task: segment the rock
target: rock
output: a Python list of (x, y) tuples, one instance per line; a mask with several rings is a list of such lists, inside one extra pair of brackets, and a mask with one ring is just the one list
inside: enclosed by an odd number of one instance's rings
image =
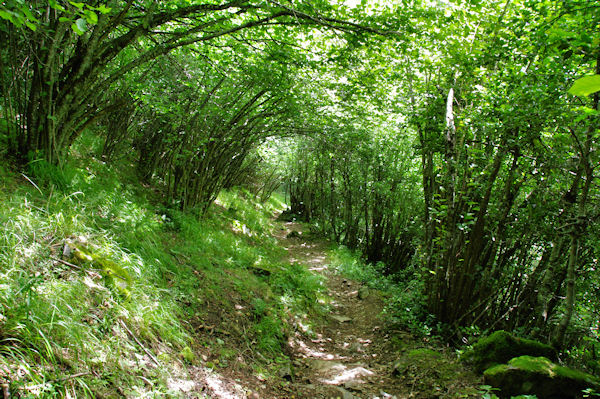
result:
[(564, 399), (581, 397), (581, 391), (588, 388), (599, 389), (600, 381), (591, 375), (558, 365), (545, 357), (520, 356), (512, 359), (506, 364), (497, 365), (484, 371), (485, 383), (500, 389), (500, 396), (535, 395), (540, 399)]
[(358, 290), (358, 298), (362, 300), (366, 299), (369, 295), (369, 291), (368, 287), (364, 286)]
[(321, 374), (325, 374), (329, 373), (333, 370), (334, 371), (338, 370), (342, 370), (346, 367), (341, 363), (328, 360), (316, 359), (307, 359), (309, 362), (308, 367), (316, 372)]
[(348, 317), (339, 315), (330, 315), (331, 318), (341, 323), (348, 322), (350, 322), (352, 319)]
[(466, 362), (471, 363), (478, 372), (482, 372), (492, 366), (506, 363), (511, 359), (520, 356), (527, 355), (537, 357), (542, 356), (554, 360), (558, 359), (555, 349), (548, 345), (533, 340), (518, 338), (505, 331), (499, 330), (486, 337), (482, 338), (474, 345), (472, 350), (466, 353), (463, 358)]
[(340, 387), (336, 388), (339, 390), (342, 395), (342, 399), (356, 399), (356, 397), (351, 393), (345, 389)]
[(419, 349), (415, 349), (408, 352), (405, 357), (400, 359), (393, 363), (392, 368), (392, 376), (400, 376), (405, 374), (409, 368), (415, 366), (419, 368), (425, 365), (431, 366), (435, 368), (435, 365), (438, 360), (441, 360), (442, 356), (439, 352), (426, 348)]
[(292, 365), (290, 363), (283, 365), (279, 370), (279, 376), (283, 379), (287, 380), (288, 381), (293, 381), (293, 372)]
[(63, 259), (69, 259), (71, 256), (71, 248), (68, 243), (65, 243), (63, 249), (63, 254), (62, 252)]
[(356, 380), (351, 380), (344, 382), (343, 387), (348, 390), (352, 391), (361, 392), (363, 389), (363, 385), (360, 381)]
[(364, 352), (364, 348), (360, 343), (356, 342), (352, 344), (351, 344), (349, 348), (350, 351), (358, 353), (362, 353)]
[(299, 238), (301, 237), (301, 233), (297, 231), (292, 231), (288, 234), (287, 234), (286, 238), (290, 239), (291, 238)]

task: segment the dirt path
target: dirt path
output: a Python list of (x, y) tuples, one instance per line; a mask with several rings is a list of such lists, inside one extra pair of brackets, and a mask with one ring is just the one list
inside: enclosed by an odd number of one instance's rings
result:
[[(300, 223), (284, 223), (282, 230), (277, 235), (281, 245), (287, 249), (290, 262), (306, 265), (312, 271), (325, 276), (331, 309), (324, 322), (311, 333), (303, 332), (300, 327), (288, 341), (291, 349), (295, 376), (291, 388), (296, 391), (295, 398), (395, 398), (408, 397), (404, 384), (400, 384), (398, 378), (392, 376), (393, 365), (397, 357), (397, 353), (384, 329), (378, 316), (382, 311), (384, 303), (377, 293), (368, 290), (357, 283), (341, 277), (330, 270), (326, 257), (328, 243), (322, 240), (307, 240), (302, 237), (304, 228)], [(293, 237), (292, 231), (301, 233), (300, 237)]]
[[(279, 369), (281, 378), (259, 378), (242, 358), (237, 360), (236, 366), (213, 371), (205, 367), (194, 367), (191, 371), (194, 381), (182, 381), (191, 384), (198, 396), (188, 397), (232, 399), (382, 399), (481, 398), (476, 387), (481, 384), (480, 380), (460, 364), (452, 350), (445, 348), (442, 343), (417, 338), (404, 331), (393, 330), (378, 317), (385, 306), (380, 292), (372, 291), (365, 292), (360, 283), (338, 276), (328, 263), (327, 253), (330, 243), (322, 239), (310, 238), (304, 226), (298, 223), (283, 223), (275, 233), (280, 245), (286, 249), (289, 262), (300, 264), (325, 277), (330, 312), (322, 320), (298, 321), (294, 322), (294, 332), (288, 339), (287, 355), (291, 358), (291, 366)], [(204, 361), (216, 362), (220, 354), (207, 347), (201, 355)], [(242, 344), (229, 336), (222, 336), (222, 340), (235, 347)], [(213, 322), (216, 326), (223, 315), (219, 314)]]

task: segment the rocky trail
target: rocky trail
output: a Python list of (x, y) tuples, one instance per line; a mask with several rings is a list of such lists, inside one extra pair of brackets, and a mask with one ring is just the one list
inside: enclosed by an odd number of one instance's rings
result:
[(289, 343), (292, 353), (295, 376), (292, 388), (297, 390), (297, 397), (316, 398), (388, 398), (397, 397), (402, 387), (395, 382), (388, 369), (394, 361), (394, 352), (377, 316), (383, 308), (383, 302), (379, 296), (357, 283), (335, 274), (329, 267), (326, 257), (326, 250), (328, 243), (320, 240), (303, 240), (303, 226), (297, 223), (287, 222), (279, 235), (280, 243), (287, 249), (290, 263), (299, 263), (307, 266), (311, 271), (325, 275), (331, 311), (322, 325), (312, 334), (307, 334), (297, 330), (294, 336), (290, 338)]
[[(310, 235), (306, 226), (295, 222), (278, 222), (274, 234), (282, 247), (286, 249), (289, 264), (297, 263), (324, 277), (329, 313), (316, 320), (296, 320), (286, 351), (291, 362), (280, 366), (278, 374), (275, 378), (259, 378), (241, 358), (233, 367), (222, 368), (218, 372), (202, 367), (195, 367), (192, 371), (193, 379), (191, 391), (200, 393), (202, 398), (243, 399), (354, 399), (469, 398), (482, 397), (477, 388), (481, 381), (456, 360), (454, 353), (435, 342), (414, 337), (408, 332), (395, 329), (385, 323), (380, 316), (385, 304), (385, 298), (381, 293), (337, 274), (326, 257), (330, 242)], [(218, 355), (208, 348), (202, 356), (205, 361), (214, 362)], [(225, 316), (215, 309), (214, 324), (222, 323)], [(242, 339), (236, 344), (233, 336), (223, 336), (223, 340), (233, 345), (242, 345)]]
[(296, 222), (287, 222), (276, 235), (287, 251), (290, 263), (299, 263), (325, 277), (331, 311), (312, 333), (303, 332), (299, 327), (289, 341), (293, 367), (290, 378), (292, 382), (287, 388), (290, 395), (282, 397), (362, 399), (452, 397), (467, 397), (471, 385), (475, 382), (470, 373), (463, 373), (462, 367), (444, 353), (428, 349), (426, 341), (418, 341), (407, 332), (390, 330), (379, 317), (385, 305), (379, 293), (335, 273), (328, 264), (326, 253), (329, 243), (321, 239), (306, 239), (305, 227)]

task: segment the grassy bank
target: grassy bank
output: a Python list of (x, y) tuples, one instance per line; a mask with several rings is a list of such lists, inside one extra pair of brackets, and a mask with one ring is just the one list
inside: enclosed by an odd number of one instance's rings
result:
[(133, 176), (129, 176), (96, 161), (82, 165), (69, 165), (60, 171), (47, 165), (33, 165), (37, 176), (17, 172), (6, 166), (0, 168), (0, 281), (0, 380), (24, 396), (49, 397), (178, 396), (186, 389), (173, 382), (192, 378), (187, 371), (193, 366), (220, 370), (234, 366), (265, 378), (276, 369), (276, 360), (285, 358), (283, 351), (289, 320), (297, 314), (311, 309), (321, 284), (302, 269), (282, 264), (282, 252), (270, 233), (273, 213), (285, 205), (276, 197), (263, 204), (256, 202), (251, 194), (239, 190), (222, 193), (206, 217), (200, 218), (192, 212), (186, 213), (162, 206), (157, 193), (138, 184)]

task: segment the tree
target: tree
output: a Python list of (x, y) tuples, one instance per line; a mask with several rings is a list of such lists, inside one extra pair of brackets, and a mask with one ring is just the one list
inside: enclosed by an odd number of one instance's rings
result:
[[(106, 95), (114, 84), (139, 67), (175, 49), (200, 43), (208, 43), (219, 37), (230, 36), (248, 30), (276, 25), (287, 26), (319, 26), (347, 33), (364, 32), (383, 33), (384, 28), (373, 21), (369, 27), (337, 18), (340, 10), (323, 2), (300, 2), (293, 8), (274, 1), (235, 0), (215, 2), (192, 2), (140, 0), (117, 0), (82, 3), (61, 1), (23, 3), (15, 0), (7, 3), (0, 16), (12, 22), (0, 25), (1, 42), (8, 44), (1, 53), (3, 82), (11, 82), (2, 88), (8, 122), (11, 151), (24, 161), (29, 156), (42, 156), (52, 163), (58, 163), (65, 158), (71, 145), (84, 129), (120, 105)], [(33, 31), (25, 32), (21, 20)]]

